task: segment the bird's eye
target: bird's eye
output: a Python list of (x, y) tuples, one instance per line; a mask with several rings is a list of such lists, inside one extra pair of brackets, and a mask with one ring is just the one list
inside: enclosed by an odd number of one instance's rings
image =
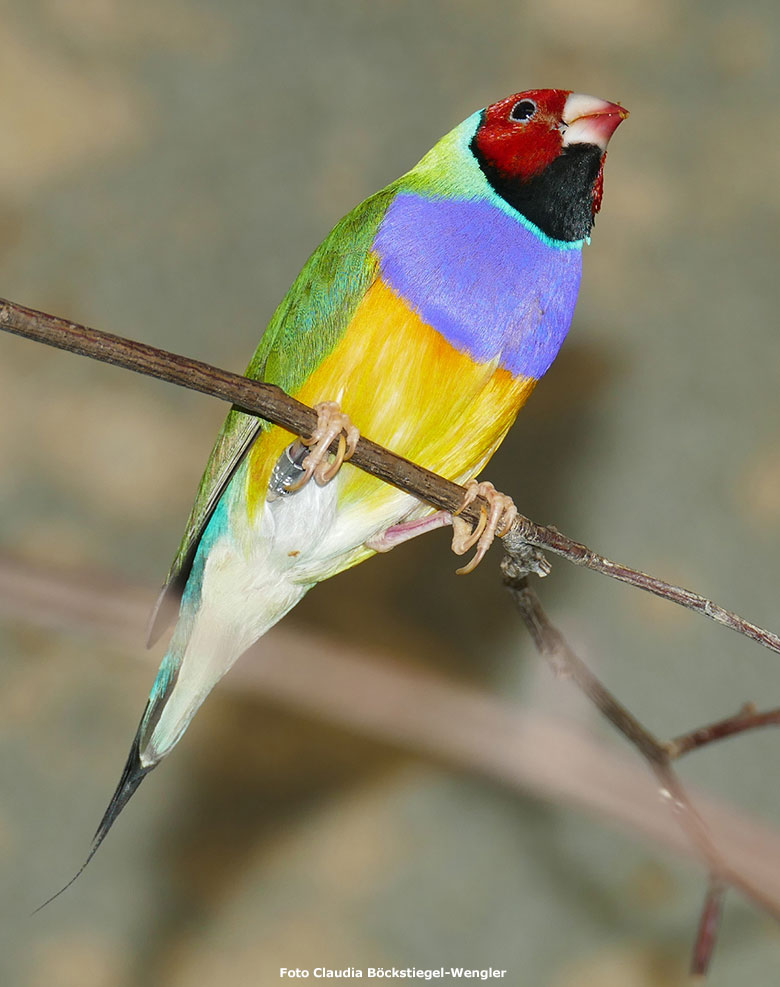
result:
[(525, 121), (529, 119), (535, 114), (537, 107), (535, 103), (529, 99), (523, 99), (514, 105), (510, 113), (510, 119), (517, 121)]

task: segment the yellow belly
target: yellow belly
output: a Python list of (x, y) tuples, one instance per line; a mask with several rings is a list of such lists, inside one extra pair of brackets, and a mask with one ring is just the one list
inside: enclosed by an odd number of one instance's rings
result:
[[(309, 405), (336, 400), (364, 435), (406, 458), (459, 483), (477, 474), (501, 442), (536, 383), (534, 378), (514, 377), (495, 363), (481, 364), (453, 348), (439, 333), (425, 323), (380, 279), (368, 290), (337, 347), (309, 377), (294, 397)], [(291, 440), (287, 432), (273, 427), (258, 438), (250, 452), (247, 475), (247, 506), (250, 520), (263, 505), (273, 465)], [(339, 503), (348, 509), (363, 500), (371, 513), (381, 513), (382, 503), (398, 496), (396, 490), (356, 468), (345, 466), (341, 475)]]

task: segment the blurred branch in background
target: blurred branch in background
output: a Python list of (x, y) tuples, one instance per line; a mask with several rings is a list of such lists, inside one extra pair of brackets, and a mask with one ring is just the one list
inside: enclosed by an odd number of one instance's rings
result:
[[(277, 626), (246, 654), (220, 686), (246, 694), (256, 694), (418, 754), (442, 760), (518, 790), (593, 813), (634, 834), (685, 855), (698, 857), (697, 849), (686, 836), (650, 778), (637, 773), (635, 761), (561, 719), (516, 708), (480, 690), (451, 682), (445, 677), (398, 664), (389, 656), (358, 649), (312, 634)], [(0, 615), (50, 629), (98, 636), (137, 650), (154, 596), (153, 590), (125, 583), (109, 575), (54, 571), (0, 555)], [(697, 793), (695, 797), (724, 865), (754, 889), (764, 907), (780, 912), (780, 830), (750, 819), (722, 801)]]
[[(767, 875), (767, 861), (775, 858), (777, 847), (758, 853), (758, 833), (745, 842), (747, 821), (729, 822), (729, 809), (710, 805), (700, 815), (672, 768), (673, 759), (717, 739), (778, 721), (778, 711), (759, 714), (751, 706), (736, 716), (666, 743), (658, 740), (604, 687), (551, 624), (527, 578), (530, 573), (544, 577), (550, 568), (541, 548), (715, 620), (778, 653), (780, 638), (700, 595), (612, 561), (557, 531), (519, 516), (503, 541), (507, 556), (502, 567), (506, 583), (539, 651), (555, 669), (571, 678), (596, 707), (640, 752), (655, 773), (667, 802), (681, 820), (682, 832), (657, 796), (639, 785), (632, 770), (595, 742), (527, 713), (519, 717), (495, 701), (440, 680), (370, 663), (329, 648), (317, 637), (306, 638), (277, 629), (256, 648), (265, 656), (259, 673), (245, 660), (233, 681), (404, 746), (456, 761), (508, 784), (527, 786), (550, 797), (595, 809), (679, 849), (683, 830), (691, 840), (683, 846), (704, 860), (711, 874), (694, 950), (693, 973), (705, 976), (715, 944), (724, 884), (733, 885), (773, 914), (780, 917), (780, 875)], [(317, 423), (317, 413), (274, 386), (121, 337), (114, 336), (0, 299), (0, 329), (214, 396), (302, 437), (313, 433)], [(50, 623), (56, 614), (115, 632), (127, 615), (118, 595), (96, 607), (95, 588), (79, 591), (36, 572), (16, 572), (1, 577), (17, 586), (6, 592), (6, 601), (22, 593), (11, 613)], [(351, 459), (352, 464), (439, 508), (478, 524), (485, 506), (478, 501), (462, 511), (466, 489), (361, 438)], [(619, 798), (602, 797), (622, 772)]]
[[(507, 785), (591, 811), (675, 851), (690, 854), (692, 848), (659, 798), (656, 786), (636, 774), (635, 763), (583, 731), (551, 717), (520, 710), (477, 689), (448, 681), (445, 677), (394, 663), (392, 657), (361, 650), (312, 634), (277, 626), (253, 647), (222, 683), (221, 688), (258, 694), (420, 754), (443, 759)], [(153, 590), (121, 582), (111, 575), (53, 571), (0, 555), (0, 612), (4, 617), (51, 629), (98, 636), (137, 650), (154, 596)], [(780, 860), (780, 831), (747, 819), (734, 808), (704, 796), (700, 800), (716, 833), (724, 840), (726, 859), (760, 885), (774, 908), (780, 909), (780, 867), (767, 869), (767, 861)]]

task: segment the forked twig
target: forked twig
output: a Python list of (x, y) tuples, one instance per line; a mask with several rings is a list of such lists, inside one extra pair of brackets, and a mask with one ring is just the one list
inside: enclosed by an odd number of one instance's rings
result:
[(624, 735), (647, 761), (657, 778), (661, 793), (669, 803), (710, 872), (710, 886), (703, 908), (694, 948), (692, 972), (700, 978), (706, 975), (716, 941), (723, 896), (727, 885), (733, 885), (759, 902), (779, 920), (780, 913), (758, 887), (728, 867), (714, 843), (705, 823), (695, 808), (672, 766), (673, 759), (716, 739), (777, 721), (777, 711), (759, 715), (753, 708), (745, 708), (736, 716), (692, 732), (668, 743), (659, 740), (609, 691), (568, 644), (559, 630), (552, 624), (528, 578), (529, 565), (520, 565), (507, 555), (501, 565), (505, 584), (540, 653), (551, 665), (556, 674), (571, 678), (604, 717)]

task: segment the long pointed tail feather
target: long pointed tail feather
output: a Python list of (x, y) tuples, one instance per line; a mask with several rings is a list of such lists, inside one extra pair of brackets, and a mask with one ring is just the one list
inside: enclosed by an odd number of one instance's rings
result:
[(87, 867), (120, 814), (145, 777), (154, 768), (154, 764), (145, 766), (141, 763), (140, 752), (141, 734), (146, 712), (137, 731), (120, 780), (93, 838), (87, 857), (75, 875), (61, 888), (33, 911), (33, 915), (40, 911), (70, 888)]
[[(250, 582), (251, 597), (263, 600), (262, 614), (247, 615), (245, 622), (236, 618), (236, 586), (247, 584), (247, 563), (243, 558), (225, 549), (220, 565), (216, 566), (211, 576), (210, 608), (204, 608), (201, 582), (205, 566), (193, 569), (173, 636), (160, 666), (119, 782), (95, 834), (85, 861), (69, 882), (34, 911), (39, 911), (66, 891), (85, 870), (118, 817), (145, 777), (177, 744), (202, 702), (243, 651), (284, 615), (307, 592), (308, 585), (291, 583), (278, 579), (263, 583)], [(194, 577), (197, 581), (193, 590), (189, 588)], [(246, 599), (250, 598), (249, 590), (245, 590)]]

